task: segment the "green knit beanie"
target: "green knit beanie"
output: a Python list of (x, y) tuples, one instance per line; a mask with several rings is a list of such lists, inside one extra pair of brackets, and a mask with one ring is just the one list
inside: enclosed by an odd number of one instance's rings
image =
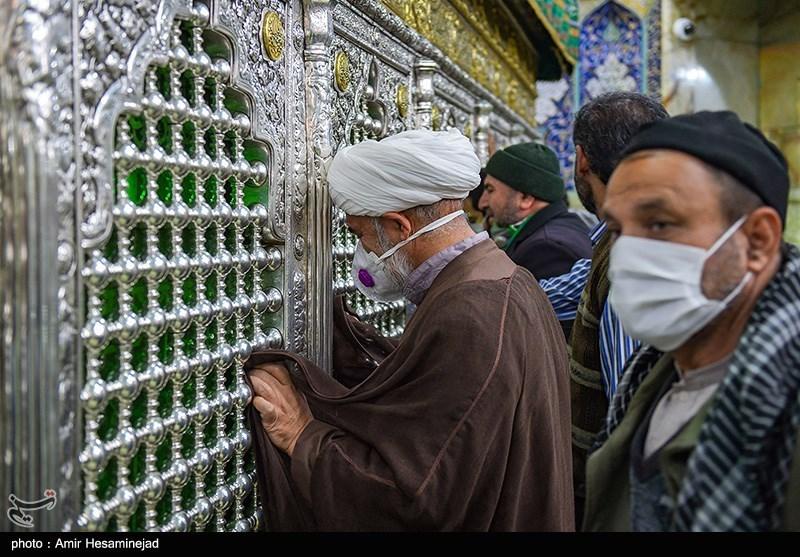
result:
[(554, 202), (562, 199), (565, 192), (565, 186), (560, 174), (560, 166), (556, 154), (547, 146), (539, 143), (529, 142), (510, 146), (497, 152), (491, 157), (486, 166), (486, 173), (501, 181), (516, 190), (533, 196), (548, 202)]

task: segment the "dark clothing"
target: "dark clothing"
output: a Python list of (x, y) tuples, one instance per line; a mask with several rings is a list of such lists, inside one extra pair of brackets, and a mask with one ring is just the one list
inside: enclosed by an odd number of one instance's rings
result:
[[(504, 249), (511, 259), (517, 264), (529, 270), (538, 281), (568, 273), (577, 259), (592, 258), (592, 246), (587, 227), (578, 216), (569, 212), (567, 206), (559, 200), (549, 205), (533, 215), (522, 229)], [(565, 337), (569, 341), (573, 320), (560, 321)]]
[(577, 259), (592, 258), (592, 246), (588, 229), (578, 216), (569, 212), (565, 204), (559, 201), (551, 204), (534, 214), (522, 230), (505, 249), (509, 257), (517, 264), (529, 270), (538, 281), (568, 273)]
[[(569, 419), (568, 367), (564, 339), (548, 300), (529, 272), (517, 266), (489, 239), (467, 250), (442, 269), (416, 310), (398, 344), (370, 374), (368, 367), (369, 358), (377, 359), (392, 346), (358, 341), (368, 354), (336, 376), (348, 377), (349, 389), (306, 359), (283, 351), (255, 354), (246, 365), (285, 359), (298, 363), (290, 368), (296, 388), (304, 394), (315, 417), (298, 440), (291, 459), (276, 450), (266, 438), (255, 411), (251, 412), (259, 485), (269, 530), (377, 531), (402, 530), (523, 531), (527, 530), (574, 530)], [(363, 337), (368, 331), (358, 326), (347, 333)], [(364, 378), (356, 384), (359, 367), (364, 370)]]
[(611, 235), (605, 232), (595, 246), (590, 273), (579, 304), (569, 343), (569, 352), (572, 432), (573, 482), (575, 493), (576, 527), (581, 526), (585, 497), (585, 472), (587, 456), (597, 434), (603, 427), (608, 408), (608, 401), (603, 389), (600, 343), (600, 321), (610, 288), (607, 274), (611, 244)]

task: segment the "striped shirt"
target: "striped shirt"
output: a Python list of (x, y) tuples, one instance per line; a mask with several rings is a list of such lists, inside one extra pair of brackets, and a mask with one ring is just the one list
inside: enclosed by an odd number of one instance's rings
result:
[[(609, 400), (611, 400), (628, 359), (638, 348), (640, 343), (626, 334), (610, 304), (606, 300), (600, 319), (600, 343), (601, 369), (604, 392)], [(582, 293), (586, 285), (591, 267), (591, 259), (578, 259), (567, 274), (540, 281), (540, 285), (548, 296), (559, 320), (574, 320)], [(590, 233), (593, 248), (606, 230), (606, 222), (600, 222)]]

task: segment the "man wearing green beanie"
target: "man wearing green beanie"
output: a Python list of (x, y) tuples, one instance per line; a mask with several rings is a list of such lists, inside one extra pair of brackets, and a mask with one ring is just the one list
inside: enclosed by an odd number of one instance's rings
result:
[(565, 186), (560, 174), (560, 167), (556, 154), (547, 146), (533, 142), (512, 145), (494, 153), (486, 165), (485, 190), (479, 202), (479, 209), (486, 209), (497, 223), (510, 228), (509, 239), (504, 248), (509, 256), (516, 264), (526, 268), (540, 280), (560, 275), (569, 271), (577, 259), (591, 258), (592, 247), (587, 228), (579, 217), (569, 212), (565, 201)]

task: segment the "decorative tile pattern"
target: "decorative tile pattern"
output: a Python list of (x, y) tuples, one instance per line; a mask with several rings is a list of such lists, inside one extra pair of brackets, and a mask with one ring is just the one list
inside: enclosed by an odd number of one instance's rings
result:
[(647, 93), (654, 98), (661, 100), (661, 44), (662, 24), (661, 20), (662, 14), (661, 5), (661, 1), (657, 0), (654, 4), (650, 12), (647, 17), (647, 34), (648, 38), (647, 51)]
[(626, 8), (614, 2), (607, 2), (593, 12), (584, 20), (581, 30), (580, 58), (578, 66), (581, 104), (605, 92), (619, 89), (630, 90), (643, 90), (642, 61), (642, 23), (636, 15)]
[(557, 82), (540, 82), (536, 85), (540, 93), (537, 103), (537, 119), (546, 143), (555, 150), (560, 160), (564, 179), (568, 189), (573, 188), (574, 147), (571, 139), (574, 111), (587, 101), (609, 91), (620, 90), (645, 92), (660, 99), (661, 69), (661, 1), (654, 1), (644, 24), (637, 14), (617, 2), (609, 1), (602, 4), (585, 18), (580, 27), (579, 59), (575, 70), (577, 74)]

